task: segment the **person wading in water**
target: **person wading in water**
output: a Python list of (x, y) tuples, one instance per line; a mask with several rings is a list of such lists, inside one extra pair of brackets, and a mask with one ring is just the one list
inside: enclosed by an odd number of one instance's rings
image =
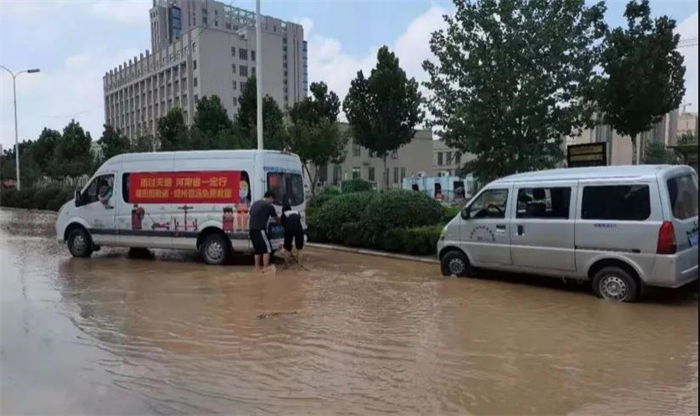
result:
[(275, 267), (269, 265), (272, 251), (272, 247), (266, 231), (269, 220), (273, 218), (279, 223), (280, 220), (272, 203), (274, 200), (274, 194), (270, 191), (265, 193), (264, 198), (253, 203), (250, 209), (249, 235), (254, 249), (256, 270), (264, 272), (269, 271), (275, 271)]

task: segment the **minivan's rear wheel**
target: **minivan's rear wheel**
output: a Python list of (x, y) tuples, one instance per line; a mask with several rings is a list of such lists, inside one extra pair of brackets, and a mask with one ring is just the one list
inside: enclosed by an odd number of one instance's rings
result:
[(622, 302), (633, 302), (639, 299), (639, 285), (635, 279), (628, 272), (622, 268), (616, 267), (606, 267), (597, 272), (593, 279), (592, 286), (595, 295), (601, 298), (608, 300)]
[(68, 234), (67, 243), (70, 253), (75, 257), (90, 257), (93, 251), (91, 238), (85, 229), (80, 227), (74, 229)]
[(470, 264), (465, 254), (460, 251), (455, 250), (449, 252), (442, 257), (441, 262), (441, 269), (444, 276), (452, 276), (465, 277), (470, 276), (472, 272)]
[(205, 238), (201, 246), (201, 252), (204, 259), (205, 263), (212, 265), (221, 265), (229, 258), (230, 250), (230, 244), (224, 236), (220, 234), (211, 234)]

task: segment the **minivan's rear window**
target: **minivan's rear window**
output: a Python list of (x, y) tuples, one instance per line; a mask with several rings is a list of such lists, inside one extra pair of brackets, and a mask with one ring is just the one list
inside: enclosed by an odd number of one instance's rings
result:
[(646, 220), (651, 215), (649, 185), (605, 185), (603, 186), (585, 186), (583, 191), (582, 212), (582, 219), (599, 220), (638, 221)]
[(698, 184), (695, 176), (690, 174), (668, 179), (667, 185), (673, 216), (678, 219), (686, 219), (698, 215)]

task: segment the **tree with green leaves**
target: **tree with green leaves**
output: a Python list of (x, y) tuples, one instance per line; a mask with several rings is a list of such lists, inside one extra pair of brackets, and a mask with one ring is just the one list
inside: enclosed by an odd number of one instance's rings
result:
[[(311, 192), (314, 196), (320, 169), (325, 167), (330, 163), (340, 163), (344, 158), (348, 136), (340, 131), (337, 124), (337, 117), (340, 111), (340, 100), (334, 92), (330, 91), (324, 82), (310, 84), (311, 96), (295, 103), (289, 112), (290, 124), (288, 128), (290, 150), (299, 156), (311, 183)], [(314, 173), (312, 176), (309, 167), (309, 163), (315, 165)]]
[(34, 143), (31, 148), (32, 156), (44, 175), (49, 175), (49, 166), (54, 156), (54, 153), (56, 146), (61, 140), (61, 135), (59, 131), (47, 128), (44, 128), (40, 134), (39, 138)]
[[(251, 149), (257, 147), (257, 109), (256, 80), (254, 76), (248, 78), (239, 98), (239, 109), (235, 120), (233, 141), (241, 148)], [(287, 145), (288, 138), (284, 120), (284, 115), (274, 99), (267, 94), (263, 99), (263, 143), (265, 149), (283, 150)]]
[(430, 91), (428, 108), (433, 117), (431, 124), (446, 144), (477, 157), (462, 168), (474, 174), (483, 182), (514, 173), (554, 167), (563, 159), (562, 139), (590, 124), (593, 112), (592, 97), (600, 49), (599, 44), (605, 33), (604, 13), (606, 9), (603, 3), (587, 6), (584, 0), (481, 0), (472, 2), (455, 1), (456, 9), (454, 16), (444, 16), (448, 28), (432, 33), (430, 47), (437, 60), (424, 62), (423, 67), (431, 78), (425, 85)]
[(130, 151), (132, 153), (140, 153), (153, 152), (157, 150), (156, 141), (152, 134), (141, 134), (132, 141)]
[(644, 160), (642, 161), (646, 164), (677, 164), (677, 158), (672, 150), (666, 148), (664, 143), (657, 141), (653, 141), (648, 143), (646, 147)]
[(91, 149), (92, 140), (89, 132), (85, 132), (78, 122), (72, 120), (64, 129), (60, 139), (55, 148), (53, 159), (49, 166), (49, 170), (53, 178), (76, 177), (92, 173), (95, 163)]
[(602, 55), (602, 65), (605, 75), (599, 94), (600, 109), (606, 123), (611, 125), (621, 135), (630, 136), (633, 147), (633, 160), (638, 162), (640, 149), (637, 142), (638, 134), (649, 130), (669, 112), (679, 107), (685, 93), (684, 81), (685, 69), (683, 57), (677, 49), (680, 35), (675, 33), (676, 21), (666, 16), (651, 20), (648, 0), (638, 1), (634, 0), (627, 4), (624, 15), (627, 19), (627, 28), (615, 28), (606, 36), (605, 49)]
[(698, 137), (696, 133), (692, 132), (686, 132), (678, 136), (677, 141), (678, 145), (690, 145), (694, 144), (697, 145), (698, 141)]
[[(24, 189), (32, 186), (36, 180), (44, 176), (40, 164), (34, 159), (37, 154), (35, 150), (36, 142), (30, 140), (19, 143), (20, 155), (20, 168), (21, 184)], [(0, 180), (16, 180), (16, 163), (14, 147), (5, 150), (0, 158)]]
[(101, 137), (98, 142), (102, 151), (102, 162), (120, 154), (131, 152), (131, 143), (128, 137), (123, 134), (119, 130), (114, 128), (110, 125), (105, 124), (102, 136)]
[(190, 148), (194, 150), (217, 149), (223, 149), (228, 148), (227, 138), (233, 135), (233, 124), (221, 102), (220, 98), (215, 95), (207, 97), (203, 97), (198, 101), (194, 118), (194, 122), (190, 132)]
[(424, 119), (421, 107), (422, 97), (418, 90), (418, 84), (414, 78), (408, 78), (405, 72), (399, 65), (399, 59), (384, 45), (377, 53), (377, 63), (367, 79), (361, 70), (352, 82), (348, 93), (343, 103), (343, 107), (355, 141), (383, 160), (385, 185), (389, 187), (389, 179), (386, 173), (386, 159), (389, 153), (410, 142), (416, 133), (415, 127)]
[(157, 123), (157, 138), (160, 143), (160, 150), (164, 151), (187, 150), (190, 148), (189, 143), (189, 130), (185, 122), (182, 110), (178, 107), (172, 107), (165, 116), (159, 119)]

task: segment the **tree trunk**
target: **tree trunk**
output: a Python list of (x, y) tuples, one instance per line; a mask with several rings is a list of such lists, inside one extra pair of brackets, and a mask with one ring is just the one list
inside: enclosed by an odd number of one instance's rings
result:
[[(311, 196), (315, 196), (316, 178), (316, 177), (312, 177), (309, 168), (308, 163), (304, 163), (304, 167), (307, 173), (310, 182)], [(319, 174), (316, 170), (316, 176)]]
[(388, 156), (384, 155), (383, 160), (383, 174), (385, 177), (385, 190), (388, 190), (389, 188), (389, 173), (387, 169), (387, 160), (386, 162), (387, 157)]
[(638, 135), (635, 134), (631, 135), (632, 151), (632, 165), (636, 165), (640, 163), (640, 147), (637, 142), (637, 136)]

